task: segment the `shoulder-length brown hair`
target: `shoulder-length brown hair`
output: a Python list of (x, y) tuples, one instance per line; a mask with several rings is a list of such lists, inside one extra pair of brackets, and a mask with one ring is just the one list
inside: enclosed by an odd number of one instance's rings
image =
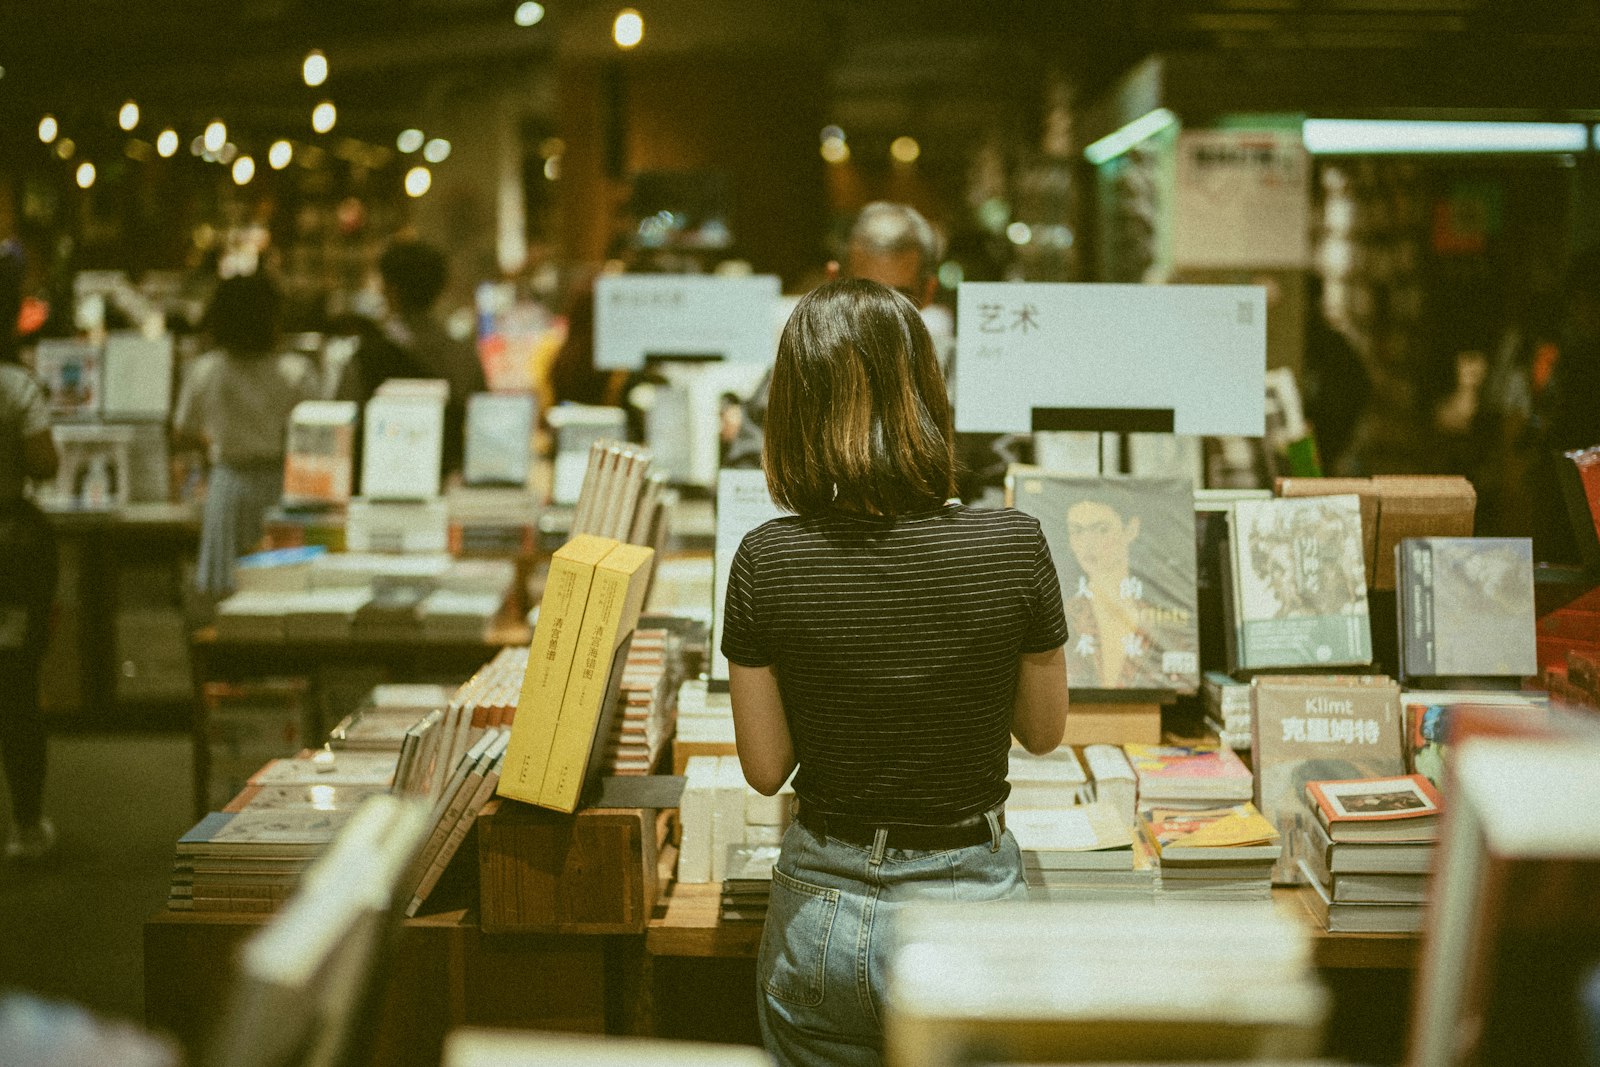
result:
[(850, 279), (827, 283), (801, 299), (783, 330), (774, 367), (765, 424), (764, 467), (773, 501), (802, 516), (830, 509), (889, 517), (938, 507), (956, 492), (952, 419), (944, 381), (930, 336), (915, 306), (902, 295), (873, 281)]

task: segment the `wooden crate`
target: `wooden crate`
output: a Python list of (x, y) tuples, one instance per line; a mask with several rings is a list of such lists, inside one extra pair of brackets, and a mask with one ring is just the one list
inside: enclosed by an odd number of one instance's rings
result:
[(480, 922), (485, 933), (629, 934), (645, 932), (659, 893), (657, 861), (664, 821), (657, 811), (638, 808), (584, 809), (571, 816), (498, 797), (484, 808), (477, 821), (480, 874)]

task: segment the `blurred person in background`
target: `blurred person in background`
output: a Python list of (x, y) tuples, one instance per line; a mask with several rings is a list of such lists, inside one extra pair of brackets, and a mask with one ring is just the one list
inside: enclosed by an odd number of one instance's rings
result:
[(27, 861), (42, 857), (54, 846), (55, 829), (42, 810), (47, 758), (46, 735), (39, 708), (39, 675), (47, 638), (57, 575), (57, 549), (50, 523), (26, 495), (28, 480), (53, 477), (60, 461), (51, 435), (46, 389), (19, 361), (18, 322), (22, 311), (23, 262), (11, 247), (0, 246), (0, 750), (11, 800), (12, 823), (4, 846), (5, 859)]
[(1548, 373), (1548, 382), (1535, 398), (1533, 426), (1542, 445), (1533, 494), (1537, 507), (1534, 534), (1536, 559), (1553, 562), (1577, 562), (1577, 548), (1560, 487), (1561, 453), (1600, 445), (1600, 244), (1586, 248), (1575, 257), (1567, 275), (1560, 337), (1553, 367), (1535, 367), (1535, 386), (1537, 390), (1543, 373)]
[[(929, 309), (938, 286), (936, 274), (940, 249), (937, 235), (923, 214), (906, 204), (878, 201), (864, 206), (850, 230), (844, 263), (829, 263), (828, 277), (859, 278), (877, 282), (906, 296), (921, 312)], [(734, 467), (760, 467), (771, 378), (768, 371), (736, 419), (731, 412), (724, 421), (723, 436), (726, 446), (723, 465)], [(948, 351), (938, 352), (948, 373)], [(935, 337), (936, 348), (942, 339)]]
[(453, 337), (436, 308), (448, 280), (446, 257), (437, 247), (419, 240), (397, 240), (384, 251), (378, 262), (386, 311), (378, 325), (364, 336), (337, 389), (338, 398), (365, 404), (381, 384), (390, 379), (444, 379), (450, 387), (445, 413), (442, 474), (458, 473), (463, 463), (465, 414), (468, 397), (489, 388), (473, 340)]
[(203, 515), (197, 587), (204, 594), (219, 598), (231, 592), (236, 558), (256, 549), (262, 537), (265, 513), (281, 498), (289, 416), (297, 403), (319, 396), (317, 369), (306, 356), (278, 350), (281, 295), (273, 281), (260, 274), (225, 279), (217, 285), (204, 323), (216, 348), (200, 356), (185, 376), (174, 414), (174, 434), (181, 441), (203, 443), (211, 466)]

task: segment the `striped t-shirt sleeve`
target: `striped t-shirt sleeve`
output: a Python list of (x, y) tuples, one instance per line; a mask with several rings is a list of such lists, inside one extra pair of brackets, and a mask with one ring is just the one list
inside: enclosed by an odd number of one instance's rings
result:
[(737, 550), (730, 566), (725, 601), (721, 652), (732, 663), (747, 667), (766, 667), (772, 664), (774, 657), (757, 608), (753, 559), (748, 536)]
[(1030, 581), (1030, 599), (1032, 603), (1032, 618), (1018, 650), (1024, 653), (1034, 653), (1051, 651), (1065, 644), (1069, 638), (1060, 583), (1048, 546), (1042, 532), (1036, 526), (1034, 533), (1034, 556)]

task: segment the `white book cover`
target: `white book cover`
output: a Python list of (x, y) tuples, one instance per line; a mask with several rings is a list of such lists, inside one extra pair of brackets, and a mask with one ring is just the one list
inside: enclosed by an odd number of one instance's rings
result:
[(434, 398), (408, 395), (386, 396), (379, 395), (366, 404), (363, 440), (362, 487), (364, 496), (377, 499), (427, 499), (440, 496), (440, 472), (444, 427), (444, 404)]
[(348, 502), (352, 491), (355, 428), (359, 413), (358, 405), (351, 401), (303, 401), (295, 406), (291, 414), (287, 440), (283, 497), (287, 504), (338, 504)]
[(535, 415), (535, 397), (526, 393), (477, 393), (468, 398), (465, 429), (464, 481), (469, 485), (524, 485), (528, 479), (531, 463), (531, 447)]
[(167, 335), (151, 338), (135, 332), (118, 332), (107, 335), (103, 356), (103, 415), (109, 419), (165, 419), (171, 410), (174, 353), (172, 337)]

